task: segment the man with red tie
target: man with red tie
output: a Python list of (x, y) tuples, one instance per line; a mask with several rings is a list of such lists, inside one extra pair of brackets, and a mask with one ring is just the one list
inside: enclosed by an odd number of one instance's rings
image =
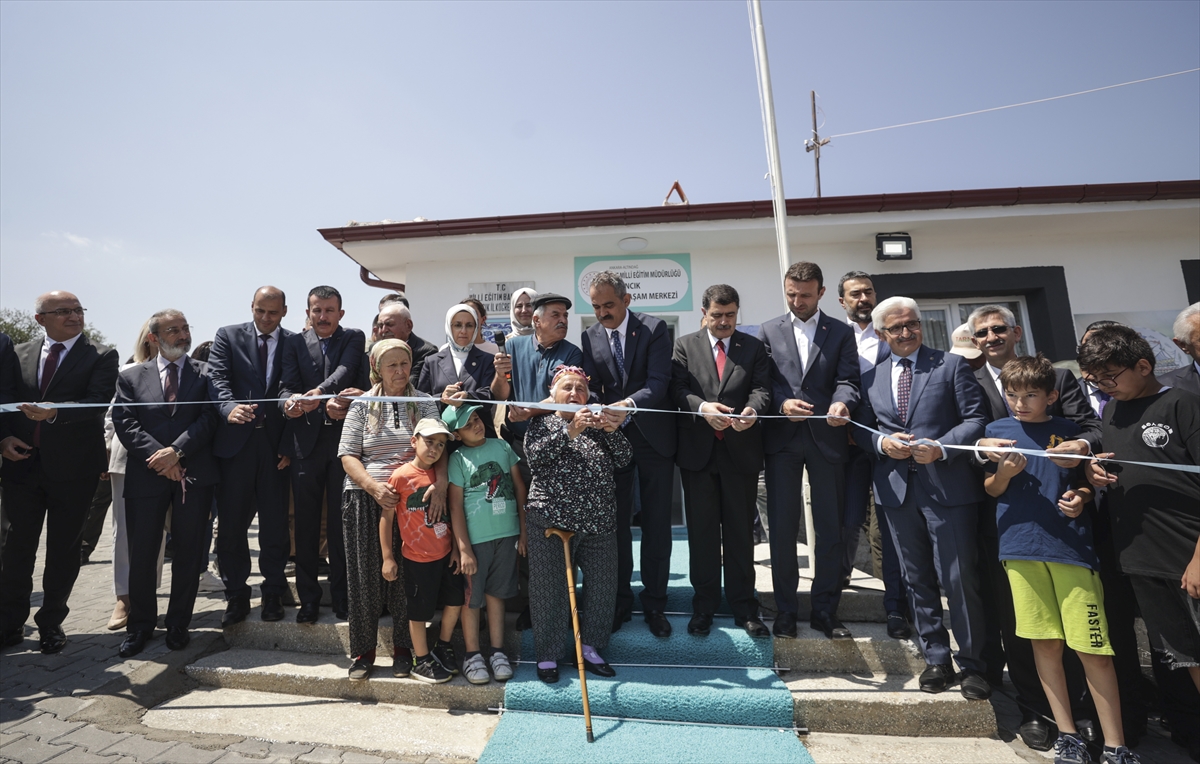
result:
[[(28, 402), (16, 412), (0, 415), (0, 452), (3, 456), (3, 505), (11, 526), (0, 558), (0, 646), (9, 647), (22, 643), (33, 587), (32, 576), (44, 520), (49, 514), (42, 605), (35, 616), (42, 653), (59, 653), (68, 642), (61, 626), (69, 610), (66, 604), (79, 571), (81, 530), (101, 473), (108, 469), (103, 429), (104, 411), (113, 394), (118, 366), (118, 353), (83, 336), (85, 309), (74, 294), (57, 290), (40, 296), (35, 303), (35, 319), (45, 330), (46, 336), (14, 347), (20, 371), (15, 393), (16, 400)], [(59, 408), (53, 404), (69, 402), (100, 404), (84, 408)]]

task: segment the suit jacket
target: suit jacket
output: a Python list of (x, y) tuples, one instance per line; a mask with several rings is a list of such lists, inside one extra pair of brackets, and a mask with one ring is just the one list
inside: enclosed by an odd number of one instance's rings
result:
[(1188, 365), (1172, 371), (1162, 373), (1159, 378), (1162, 383), (1173, 387), (1177, 387), (1195, 394), (1200, 395), (1200, 375), (1194, 362), (1190, 362)]
[(412, 351), (412, 368), (411, 375), (412, 379), (419, 381), (423, 372), (423, 368), (428, 358), (440, 352), (438, 346), (420, 337), (412, 331), (407, 341)]
[(21, 375), (19, 362), (17, 358), (11, 338), (6, 334), (0, 332), (0, 404), (17, 402), (18, 383)]
[[(70, 480), (105, 471), (107, 464), (103, 425), (106, 406), (111, 401), (117, 377), (118, 357), (116, 350), (93, 342), (81, 335), (69, 351), (62, 357), (43, 397), (40, 392), (37, 378), (43, 337), (15, 346), (14, 350), (19, 368), (14, 402), (43, 402), (47, 404), (71, 402), (101, 404), (90, 408), (59, 409), (53, 422), (44, 422), (40, 432), (40, 453), (42, 467), (50, 477), (60, 480)], [(0, 439), (13, 435), (32, 447), (35, 423), (19, 411), (0, 415)], [(9, 476), (23, 475), (30, 469), (28, 459), (17, 462), (1, 460), (0, 475)]]
[[(736, 330), (730, 338), (724, 378), (718, 378), (714, 356), (707, 329), (677, 339), (674, 347), (671, 392), (675, 404), (681, 411), (697, 412), (703, 402), (716, 402), (729, 406), (738, 414), (748, 405), (760, 415), (771, 413), (770, 362), (762, 341)], [(677, 415), (678, 446), (676, 461), (682, 469), (701, 471), (708, 464), (716, 439), (716, 431), (700, 416)], [(740, 471), (756, 475), (763, 467), (762, 424), (757, 423), (741, 433), (729, 428), (724, 431), (731, 459)]]
[[(367, 388), (366, 380), (362, 378), (363, 356), (366, 338), (362, 331), (339, 326), (330, 338), (326, 354), (322, 352), (319, 340), (312, 329), (290, 335), (281, 345), (283, 353), (282, 377), (279, 390), (281, 412), (288, 397), (317, 388), (324, 394), (336, 394), (349, 387)], [(280, 454), (294, 459), (307, 457), (313, 449), (326, 419), (325, 406), (323, 400), (316, 410), (287, 420), (280, 446)]]
[(446, 387), (457, 382), (462, 383), (462, 389), (468, 393), (468, 397), (481, 400), (492, 400), (490, 386), (496, 375), (493, 356), (474, 346), (468, 351), (461, 373), (455, 371), (455, 366), (451, 347), (447, 347), (426, 358), (415, 388), (438, 399)]
[[(594, 324), (582, 334), (583, 367), (589, 378), (589, 387), (600, 403), (609, 404), (630, 398), (638, 408), (669, 410), (675, 409), (670, 390), (672, 371), (672, 348), (667, 325), (658, 318), (630, 311), (624, 341), (625, 380), (620, 377), (607, 332), (601, 324)], [(677, 431), (676, 414), (648, 413), (633, 414), (631, 426), (635, 426), (658, 453), (666, 458), (676, 454)]]
[[(1088, 442), (1093, 451), (1100, 452), (1102, 424), (1099, 418), (1095, 416), (1088, 399), (1073, 374), (1068, 369), (1055, 369), (1055, 389), (1058, 393), (1058, 400), (1047, 409), (1048, 414), (1068, 419), (1080, 425), (1082, 429), (1079, 438)], [(986, 365), (973, 373), (984, 392), (987, 403), (987, 423), (1011, 416), (1006, 404), (993, 380), (991, 373)]]
[[(858, 406), (860, 397), (859, 359), (853, 330), (845, 323), (818, 312), (816, 333), (806, 368), (802, 369), (792, 322), (794, 316), (789, 312), (762, 325), (760, 334), (771, 360), (772, 414), (779, 414), (785, 400), (800, 399), (812, 404), (816, 415), (825, 415), (833, 402), (843, 402), (852, 413)], [(786, 419), (774, 419), (764, 421), (764, 445), (767, 453), (777, 453), (801, 433), (802, 428), (808, 428), (826, 460), (832, 463), (843, 463), (848, 460), (849, 449), (845, 432), (840, 428), (831, 427), (824, 420), (793, 422)]]
[[(864, 398), (853, 420), (887, 433), (908, 433), (949, 445), (970, 445), (982, 436), (988, 415), (983, 391), (963, 358), (921, 345), (916, 355), (907, 419), (899, 421), (891, 386), (891, 355), (863, 376)], [(916, 467), (916, 475), (927, 492), (940, 504), (951, 506), (977, 503), (984, 497), (982, 483), (972, 466), (972, 452), (944, 448), (945, 459)], [(906, 497), (909, 461), (893, 459), (878, 452), (879, 436), (871, 433), (869, 451), (876, 460), (874, 470), (874, 488), (877, 503), (898, 508)]]
[[(227, 418), (236, 406), (235, 400), (278, 398), (281, 383), (285, 343), (294, 333), (281, 327), (273, 359), (269, 385), (264, 382), (264, 371), (259, 364), (259, 332), (253, 322), (218, 328), (208, 362), (209, 399), (219, 402), (218, 409), (220, 419), (213, 442), (213, 453), (220, 458), (229, 458), (238, 454), (248, 441), (256, 424), (230, 424)], [(258, 403), (258, 412), (265, 413), (265, 424), (270, 442), (278, 449), (287, 421), (279, 406), (265, 403)]]
[[(215, 405), (177, 405), (172, 414), (170, 405), (165, 403), (157, 358), (126, 369), (119, 374), (112, 416), (116, 436), (128, 451), (124, 497), (155, 496), (173, 489), (173, 482), (148, 467), (146, 462), (157, 450), (174, 445), (184, 453), (183, 463), (189, 485), (204, 486), (215, 484), (220, 477), (211, 444), (220, 416)], [(189, 357), (180, 370), (178, 401), (209, 401), (209, 384), (203, 363)], [(131, 403), (163, 402), (162, 406), (126, 406)]]

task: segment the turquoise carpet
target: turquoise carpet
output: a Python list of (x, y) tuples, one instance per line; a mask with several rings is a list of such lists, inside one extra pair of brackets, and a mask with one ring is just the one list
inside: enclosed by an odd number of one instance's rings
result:
[[(772, 639), (752, 639), (729, 619), (717, 618), (708, 637), (687, 635), (688, 616), (670, 616), (674, 634), (666, 640), (653, 637), (637, 615), (614, 636), (603, 655), (617, 670), (616, 678), (587, 677), (595, 743), (587, 744), (584, 721), (582, 715), (582, 704), (578, 672), (572, 665), (560, 665), (560, 681), (552, 686), (539, 681), (533, 664), (520, 664), (505, 690), (505, 712), (480, 759), (480, 764), (558, 762), (606, 763), (611, 762), (730, 762), (761, 761), (812, 764), (810, 755), (793, 731), (793, 701), (787, 687), (770, 668), (774, 663)], [(686, 537), (675, 536), (668, 610), (691, 612)], [(533, 656), (532, 631), (523, 633), (522, 656)], [(635, 534), (635, 561), (639, 557)], [(621, 721), (596, 717), (620, 717)]]

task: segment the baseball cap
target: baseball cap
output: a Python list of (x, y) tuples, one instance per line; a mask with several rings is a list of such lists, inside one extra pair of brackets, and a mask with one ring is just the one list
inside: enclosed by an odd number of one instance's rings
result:
[(418, 435), (427, 436), (442, 434), (452, 437), (452, 434), (441, 421), (433, 418), (422, 418), (416, 425), (413, 431), (414, 436)]
[(448, 406), (441, 414), (442, 420), (446, 426), (455, 431), (465, 426), (469, 420), (472, 413), (480, 409), (481, 405), (467, 405), (458, 407)]
[(982, 351), (976, 347), (972, 342), (970, 330), (966, 322), (956, 328), (953, 332), (952, 337), (952, 347), (949, 352), (955, 354), (959, 355), (967, 359), (975, 359), (982, 355)]

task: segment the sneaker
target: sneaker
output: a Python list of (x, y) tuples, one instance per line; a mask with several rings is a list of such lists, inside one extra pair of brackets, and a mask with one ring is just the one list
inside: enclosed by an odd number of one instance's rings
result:
[(1055, 764), (1089, 764), (1093, 761), (1082, 739), (1066, 733), (1061, 733), (1054, 745), (1055, 759)]
[(465, 677), (470, 683), (479, 685), (489, 683), (490, 677), (486, 664), (483, 657), (480, 653), (475, 653), (464, 662), (462, 672)]
[(409, 676), (412, 668), (413, 658), (411, 651), (407, 648), (395, 648), (393, 658), (393, 674), (395, 677), (402, 678)]
[(498, 681), (506, 681), (512, 678), (513, 674), (513, 670), (507, 657), (502, 651), (497, 650), (492, 655), (490, 659), (490, 664), (494, 678)]
[(459, 674), (457, 658), (453, 646), (449, 643), (438, 640), (431, 649), (431, 654), (451, 676)]
[(355, 659), (349, 670), (349, 679), (356, 681), (366, 680), (369, 676), (373, 667), (371, 663), (369, 663), (361, 657)]
[(1132, 750), (1125, 746), (1121, 746), (1114, 749), (1105, 748), (1102, 759), (1103, 764), (1140, 764), (1141, 760)]
[(223, 582), (209, 570), (205, 569), (200, 575), (198, 588), (198, 592), (220, 592), (225, 590)]
[(452, 677), (432, 655), (428, 655), (421, 659), (417, 659), (411, 669), (410, 677), (419, 681), (436, 684), (448, 682)]

